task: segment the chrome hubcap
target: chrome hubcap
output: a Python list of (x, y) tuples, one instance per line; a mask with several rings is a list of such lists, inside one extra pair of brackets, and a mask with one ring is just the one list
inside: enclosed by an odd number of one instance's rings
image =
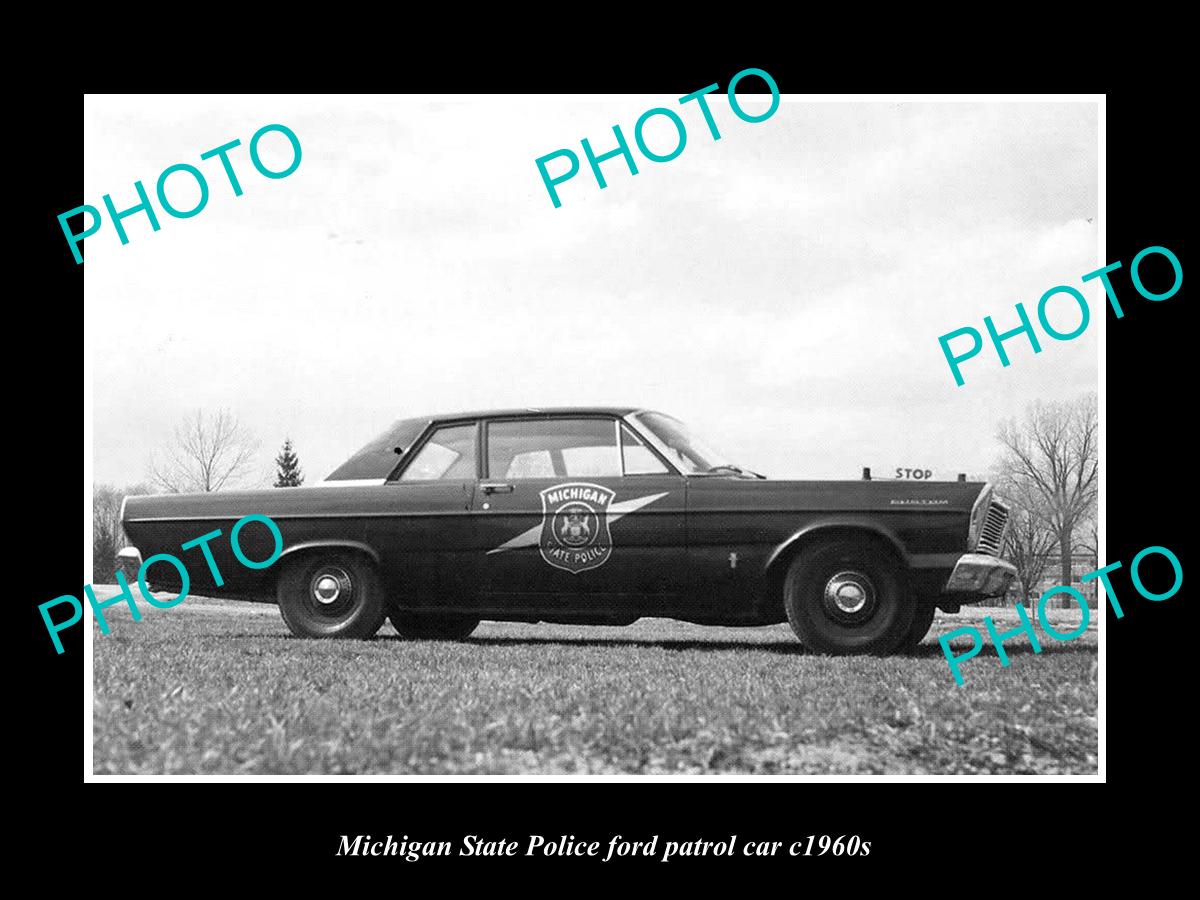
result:
[(339, 603), (343, 605), (350, 600), (352, 592), (352, 584), (349, 574), (343, 569), (337, 566), (321, 566), (312, 576), (310, 583), (310, 595), (312, 599), (319, 607), (327, 609)]
[(833, 593), (833, 601), (843, 612), (850, 613), (858, 612), (866, 603), (867, 595), (860, 585), (850, 582), (846, 582), (835, 586)]
[(824, 600), (826, 608), (836, 619), (851, 624), (864, 622), (874, 610), (875, 600), (874, 588), (869, 578), (862, 573), (853, 571), (842, 571), (834, 575), (828, 580), (824, 590)]
[(330, 575), (323, 575), (318, 580), (314, 588), (314, 595), (318, 602), (326, 604), (334, 602), (340, 593), (340, 587), (336, 579)]

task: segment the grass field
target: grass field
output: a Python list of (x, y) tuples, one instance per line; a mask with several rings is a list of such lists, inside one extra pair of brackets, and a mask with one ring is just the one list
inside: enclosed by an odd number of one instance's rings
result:
[[(172, 610), (145, 610), (143, 622), (111, 614), (112, 634), (94, 638), (94, 769), (97, 774), (222, 773), (568, 774), (575, 773), (1039, 773), (1096, 773), (1097, 761), (1096, 614), (1086, 635), (1066, 643), (1043, 638), (1043, 653), (1034, 656), (1026, 638), (1006, 644), (1012, 664), (1004, 669), (991, 646), (963, 666), (966, 685), (956, 687), (935, 636), (987, 616), (1017, 623), (1010, 610), (968, 608), (953, 616), (940, 613), (932, 633), (914, 655), (886, 658), (830, 658), (804, 653), (786, 625), (749, 629), (711, 628), (649, 618), (625, 628), (484, 623), (466, 643), (403, 641), (388, 625), (372, 641), (303, 641), (290, 636), (275, 607), (191, 598)], [(1054, 612), (1059, 631), (1070, 631), (1077, 612)]]

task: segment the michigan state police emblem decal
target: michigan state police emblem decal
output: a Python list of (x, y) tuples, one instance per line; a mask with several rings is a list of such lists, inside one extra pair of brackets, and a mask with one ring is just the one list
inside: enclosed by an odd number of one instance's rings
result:
[(576, 482), (562, 484), (542, 490), (543, 520), (539, 544), (542, 558), (552, 566), (573, 573), (577, 573), (602, 566), (612, 554), (612, 543), (607, 514), (615, 493), (607, 488), (589, 483)]

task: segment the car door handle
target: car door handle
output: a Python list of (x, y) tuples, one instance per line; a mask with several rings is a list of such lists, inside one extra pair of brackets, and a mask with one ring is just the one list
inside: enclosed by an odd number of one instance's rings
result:
[(481, 489), (485, 494), (508, 493), (512, 493), (514, 489), (513, 485), (502, 483), (485, 483), (481, 485)]

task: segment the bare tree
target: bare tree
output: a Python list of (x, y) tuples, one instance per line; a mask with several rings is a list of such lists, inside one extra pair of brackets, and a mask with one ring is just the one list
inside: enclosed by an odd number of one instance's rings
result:
[(1099, 569), (1098, 532), (1097, 515), (1091, 515), (1081, 524), (1080, 535), (1076, 540), (1087, 553), (1090, 564), (1093, 570)]
[(223, 410), (208, 418), (198, 409), (195, 414), (187, 418), (176, 427), (173, 440), (160, 459), (151, 459), (150, 476), (156, 486), (168, 492), (213, 492), (236, 483), (247, 473), (259, 443), (241, 426), (230, 412)]
[(1095, 394), (1088, 394), (1073, 401), (1053, 403), (1035, 403), (1027, 407), (1024, 418), (1003, 423), (997, 435), (1004, 449), (999, 467), (1040, 510), (1057, 543), (1060, 554), (1060, 584), (1071, 585), (1073, 538), (1084, 522), (1094, 518), (1098, 487), (1097, 416)]
[(115, 557), (118, 550), (129, 543), (120, 522), (121, 505), (126, 496), (148, 493), (146, 485), (136, 485), (122, 490), (106, 484), (93, 485), (93, 559), (92, 584), (112, 583), (114, 579)]

